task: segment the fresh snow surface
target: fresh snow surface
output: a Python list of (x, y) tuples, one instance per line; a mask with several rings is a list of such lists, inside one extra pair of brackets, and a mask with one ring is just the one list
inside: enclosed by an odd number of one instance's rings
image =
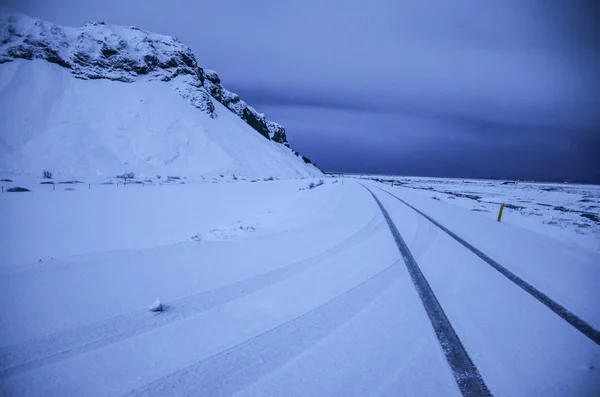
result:
[[(412, 187), (352, 178), (326, 178), (323, 185), (307, 189), (317, 179), (293, 180), (233, 179), (229, 177), (171, 183), (154, 180), (146, 184), (104, 185), (91, 183), (47, 185), (29, 177), (2, 184), (31, 187), (32, 192), (0, 194), (0, 211), (4, 232), (1, 240), (0, 295), (0, 395), (5, 396), (226, 396), (461, 396), (460, 390), (380, 208), (360, 182), (372, 190), (385, 207), (466, 350), (493, 396), (600, 396), (600, 346), (587, 337), (423, 217), (381, 189), (389, 191), (424, 212), (596, 328), (600, 330), (600, 252), (543, 233), (554, 226), (542, 223), (534, 230), (519, 226), (516, 221), (499, 223), (485, 213), (474, 211), (453, 199), (435, 200)], [(525, 185), (513, 186), (512, 197), (526, 199), (532, 194)], [(150, 313), (148, 304), (159, 297), (165, 311)], [(521, 212), (509, 212), (506, 219), (515, 219)]]
[(214, 105), (218, 118), (212, 118), (189, 103), (177, 91), (189, 86), (185, 76), (176, 77), (171, 82), (139, 81), (129, 83), (107, 80), (83, 80), (75, 78), (67, 69), (43, 60), (18, 60), (0, 65), (0, 170), (6, 175), (39, 175), (46, 169), (63, 178), (105, 178), (131, 172), (141, 176), (169, 175), (202, 176), (225, 174), (235, 174), (240, 176), (294, 178), (322, 175), (315, 167), (306, 164), (288, 148), (264, 138), (236, 115), (215, 100)]

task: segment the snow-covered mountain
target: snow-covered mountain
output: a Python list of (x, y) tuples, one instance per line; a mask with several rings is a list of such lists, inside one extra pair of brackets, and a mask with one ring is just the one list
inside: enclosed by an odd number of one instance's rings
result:
[(318, 170), (289, 148), (284, 127), (268, 120), (233, 93), (224, 88), (217, 73), (199, 66), (191, 49), (174, 38), (152, 33), (136, 28), (90, 23), (78, 28), (60, 26), (0, 8), (0, 168), (6, 172), (40, 173), (42, 168), (73, 175), (108, 175), (128, 171), (144, 174), (175, 172), (188, 175), (203, 175), (231, 173), (252, 176), (300, 177), (321, 174)]

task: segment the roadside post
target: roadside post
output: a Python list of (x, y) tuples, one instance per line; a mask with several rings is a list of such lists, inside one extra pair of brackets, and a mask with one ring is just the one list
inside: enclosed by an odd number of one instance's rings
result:
[(505, 205), (503, 202), (500, 207), (500, 208), (497, 220), (499, 223), (501, 220), (501, 219)]

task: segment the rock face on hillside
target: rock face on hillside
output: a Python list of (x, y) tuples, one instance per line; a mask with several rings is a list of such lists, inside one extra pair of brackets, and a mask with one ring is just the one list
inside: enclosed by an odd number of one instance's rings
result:
[(266, 120), (265, 116), (252, 108), (237, 95), (224, 88), (217, 73), (199, 66), (191, 49), (175, 38), (152, 33), (133, 27), (111, 26), (101, 22), (89, 23), (80, 28), (64, 27), (0, 9), (0, 64), (10, 62), (16, 59), (42, 59), (69, 69), (74, 77), (85, 80), (105, 79), (126, 83), (142, 80), (152, 81), (157, 80), (170, 85), (194, 106), (214, 118), (218, 117), (213, 100), (217, 100), (242, 119), (267, 139), (289, 146), (284, 127), (276, 123)]

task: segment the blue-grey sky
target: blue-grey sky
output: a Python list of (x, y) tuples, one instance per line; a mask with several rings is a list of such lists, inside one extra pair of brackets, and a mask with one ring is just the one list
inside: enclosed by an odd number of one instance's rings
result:
[(597, 1), (567, 0), (419, 0), (326, 1), (236, 0), (0, 0), (15, 10), (65, 25), (79, 25), (92, 20), (131, 25), (177, 37), (193, 49), (201, 66), (218, 70), (226, 87), (235, 92), (268, 117), (287, 126), (290, 143), (326, 171), (336, 171), (464, 177), (484, 177), (600, 181), (600, 85), (599, 6)]

